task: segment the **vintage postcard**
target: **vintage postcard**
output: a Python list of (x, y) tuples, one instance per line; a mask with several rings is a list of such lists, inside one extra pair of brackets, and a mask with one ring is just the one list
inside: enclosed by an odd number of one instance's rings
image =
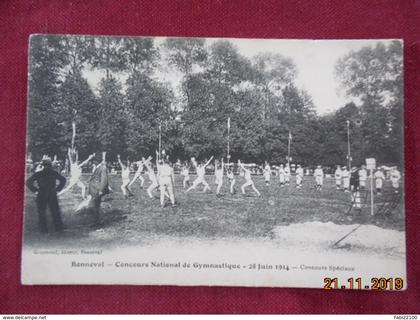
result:
[(28, 108), (22, 284), (106, 284), (298, 287), (335, 289), (404, 290), (407, 285), (406, 269), (403, 152), (403, 42), (399, 40), (301, 40), (88, 36), (71, 35), (33, 35), (29, 40)]

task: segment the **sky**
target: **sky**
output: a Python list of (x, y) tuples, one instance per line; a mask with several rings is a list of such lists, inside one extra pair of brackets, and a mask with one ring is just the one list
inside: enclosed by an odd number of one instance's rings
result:
[(261, 52), (266, 52), (279, 53), (286, 57), (292, 58), (298, 69), (296, 84), (299, 88), (304, 89), (309, 93), (313, 100), (316, 109), (319, 114), (324, 114), (336, 110), (351, 101), (339, 87), (339, 83), (335, 77), (335, 65), (338, 59), (344, 56), (353, 50), (357, 51), (365, 46), (373, 46), (382, 41), (376, 40), (289, 40), (267, 39), (230, 39), (238, 48), (240, 53), (249, 58), (251, 58)]
[[(335, 65), (338, 59), (344, 56), (353, 50), (358, 50), (365, 46), (373, 46), (380, 42), (385, 43), (392, 40), (301, 40), (257, 39), (227, 39), (237, 46), (239, 53), (249, 58), (251, 58), (259, 53), (264, 52), (279, 53), (286, 57), (292, 58), (298, 69), (298, 74), (296, 80), (296, 85), (300, 88), (306, 90), (312, 98), (318, 114), (325, 114), (336, 110), (352, 100), (344, 95), (346, 94), (340, 89), (338, 80), (335, 77)], [(103, 76), (99, 72), (91, 71), (86, 71), (85, 75), (92, 86), (96, 88), (100, 78)], [(176, 88), (180, 79), (179, 76), (173, 70), (171, 74), (162, 76)], [(167, 38), (156, 38), (155, 45), (160, 45)], [(210, 38), (205, 42), (209, 45), (213, 42), (220, 39), (214, 38)]]

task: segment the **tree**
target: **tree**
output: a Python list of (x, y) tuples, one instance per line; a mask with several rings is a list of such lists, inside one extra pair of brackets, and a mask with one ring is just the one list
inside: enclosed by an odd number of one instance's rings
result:
[(402, 125), (402, 58), (402, 47), (400, 42), (394, 41), (390, 45), (378, 44), (374, 47), (364, 47), (358, 51), (354, 51), (338, 60), (336, 67), (336, 74), (341, 83), (342, 87), (350, 98), (359, 99), (361, 103), (360, 110), (362, 126), (361, 126), (363, 141), (363, 153), (365, 157), (376, 157), (380, 162), (393, 163), (401, 163)]
[(91, 59), (95, 51), (94, 40), (92, 37), (80, 36), (74, 36), (70, 37), (66, 36), (58, 36), (62, 44), (62, 48), (65, 59), (66, 67), (63, 69), (67, 69), (68, 73), (75, 74), (80, 73), (86, 65)]
[(387, 102), (387, 107), (389, 110), (388, 119), (387, 123), (389, 127), (389, 137), (385, 152), (388, 156), (389, 162), (403, 166), (401, 155), (403, 152), (403, 113), (404, 109), (403, 92), (403, 51), (401, 42), (397, 41), (393, 41), (388, 47), (389, 59), (388, 63), (393, 69), (392, 71), (395, 76), (385, 82), (387, 89), (391, 92), (389, 100)]
[[(230, 118), (230, 152), (233, 160), (240, 159), (251, 162), (259, 162), (265, 159), (275, 163), (286, 163), (289, 132), (292, 136), (291, 153), (294, 162), (306, 165), (344, 163), (347, 151), (346, 121), (351, 121), (351, 136), (353, 163), (359, 163), (369, 154), (388, 161), (399, 161), (399, 153), (395, 147), (401, 138), (400, 122), (402, 105), (401, 62), (401, 47), (398, 41), (387, 47), (371, 48), (362, 54), (354, 53), (348, 60), (343, 57), (337, 70), (347, 72), (342, 82), (350, 97), (359, 99), (362, 105), (348, 104), (333, 114), (318, 117), (309, 94), (295, 85), (297, 70), (292, 60), (280, 55), (262, 53), (251, 59), (241, 55), (237, 47), (227, 40), (214, 41), (207, 47), (204, 39), (167, 39), (162, 46), (156, 48), (152, 38), (78, 37), (44, 37), (32, 48), (36, 59), (31, 63), (29, 123), (29, 148), (37, 158), (44, 153), (63, 154), (71, 139), (71, 121), (76, 120), (77, 128), (76, 145), (82, 158), (94, 151), (107, 150), (111, 159), (118, 153), (133, 159), (152, 154), (158, 146), (159, 128), (162, 127), (162, 146), (171, 155), (171, 159), (203, 158), (227, 156), (227, 119)], [(173, 91), (169, 83), (165, 83), (156, 68), (159, 57), (167, 58), (170, 65), (181, 73), (180, 85)], [(89, 84), (86, 70), (105, 71), (95, 95)], [(363, 67), (375, 69), (369, 77), (353, 87), (345, 87), (352, 84), (353, 63), (359, 63), (355, 77), (363, 77), (367, 71), (362, 72)], [(379, 56), (378, 61), (386, 61), (388, 66), (379, 68), (376, 62), (368, 66), (363, 60), (365, 56)], [(360, 84), (368, 82), (369, 92), (361, 90)], [(377, 75), (379, 69), (388, 73), (384, 79)]]
[(210, 47), (206, 67), (185, 77), (183, 83), (183, 90), (187, 96), (187, 103), (181, 115), (184, 123), (182, 133), (185, 149), (188, 155), (193, 155), (198, 157), (207, 158), (214, 154), (217, 158), (226, 154), (227, 136), (226, 120), (230, 117), (235, 118), (235, 112), (239, 112), (238, 96), (241, 90), (241, 85), (248, 80), (251, 67), (250, 62), (239, 54), (237, 48), (227, 41), (216, 41)]
[(98, 128), (96, 136), (101, 150), (109, 152), (109, 158), (114, 158), (115, 160), (117, 154), (125, 154), (126, 148), (126, 123), (127, 115), (124, 106), (124, 99), (121, 91), (122, 87), (118, 80), (117, 80), (112, 77), (102, 79), (102, 80), (99, 86), (99, 97), (98, 101), (100, 105), (98, 115)]
[(127, 151), (130, 156), (135, 157), (140, 157), (140, 155), (153, 154), (158, 145), (159, 126), (162, 122), (166, 123), (170, 118), (171, 112), (171, 107), (172, 93), (167, 86), (152, 79), (151, 75), (156, 67), (156, 60), (160, 55), (159, 51), (154, 45), (153, 38), (130, 38), (122, 39), (122, 53), (124, 57), (124, 67), (128, 73), (128, 77), (126, 81), (125, 103), (127, 124)]
[(96, 97), (90, 87), (86, 79), (82, 77), (80, 70), (77, 67), (73, 72), (68, 74), (59, 89), (60, 102), (59, 123), (62, 123), (63, 135), (62, 154), (66, 154), (66, 149), (71, 143), (71, 136), (72, 132), (71, 125), (72, 121), (75, 121), (77, 130), (76, 141), (76, 147), (79, 152), (79, 157), (84, 158), (94, 152), (99, 152), (98, 143), (96, 135), (98, 128), (98, 118), (100, 106)]
[(153, 38), (126, 37), (122, 39), (122, 45), (121, 50), (123, 62), (125, 67), (131, 76), (138, 73), (138, 72), (142, 72), (150, 74), (156, 65), (156, 60), (159, 56), (159, 51), (154, 45)]
[(239, 159), (251, 162), (259, 162), (258, 159), (267, 158), (267, 153), (271, 154), (272, 153), (268, 145), (271, 139), (266, 137), (267, 129), (260, 112), (263, 103), (258, 99), (260, 95), (259, 91), (254, 88), (241, 91), (236, 94), (235, 105), (235, 111), (233, 115), (231, 123), (232, 129), (231, 139), (232, 141), (231, 146), (233, 160)]
[(122, 42), (122, 38), (112, 37), (99, 37), (94, 39), (94, 48), (90, 61), (92, 67), (105, 71), (106, 79), (110, 78), (112, 73), (116, 73), (124, 71), (124, 64), (125, 62), (123, 53)]
[(221, 125), (220, 119), (214, 111), (212, 99), (215, 97), (211, 95), (209, 80), (202, 74), (198, 73), (190, 76), (184, 85), (188, 86), (189, 96), (189, 103), (181, 113), (181, 117), (183, 124), (181, 133), (185, 151), (187, 157), (195, 156), (201, 158), (208, 157), (215, 153), (220, 154), (223, 143), (222, 137), (219, 129)]
[[(138, 72), (132, 75), (127, 81), (126, 100), (125, 99), (127, 122), (127, 137), (128, 153), (132, 156), (149, 155), (154, 153), (158, 146), (159, 125), (166, 129), (175, 118), (171, 109), (171, 102), (173, 99), (173, 95), (169, 88), (153, 80), (145, 74)], [(164, 139), (166, 149), (170, 151), (174, 148), (170, 140)]]
[(29, 81), (29, 96), (30, 106), (28, 109), (28, 150), (36, 158), (40, 159), (44, 153), (50, 155), (59, 154), (62, 141), (62, 133), (61, 129), (58, 125), (59, 109), (58, 111), (59, 97), (58, 90), (60, 83), (60, 70), (65, 66), (65, 56), (63, 53), (63, 48), (58, 37), (50, 36), (35, 35), (31, 37), (30, 44)]
[(205, 66), (207, 59), (207, 52), (205, 48), (205, 39), (193, 38), (168, 38), (163, 47), (167, 52), (169, 63), (181, 72), (183, 79), (182, 91), (184, 100), (184, 105), (188, 108), (190, 101), (190, 91), (188, 86), (189, 78), (195, 72)]
[(193, 38), (168, 38), (165, 43), (164, 48), (168, 51), (170, 63), (180, 70), (186, 78), (187, 77), (192, 74), (196, 66), (204, 66), (205, 62), (207, 58), (207, 53), (204, 46), (205, 44), (205, 39)]
[(331, 166), (338, 165), (347, 165), (348, 142), (347, 131), (347, 122), (349, 126), (352, 164), (357, 165), (361, 165), (364, 161), (364, 156), (362, 139), (361, 116), (359, 108), (353, 103), (348, 103), (332, 114), (322, 117), (321, 124), (324, 136), (324, 141), (318, 145), (321, 153), (320, 159), (321, 163)]
[(250, 61), (239, 53), (237, 47), (227, 40), (219, 40), (210, 45), (210, 55), (208, 63), (207, 70), (210, 78), (218, 84), (221, 84), (233, 86), (250, 79), (252, 70)]
[(263, 101), (264, 101), (262, 112), (264, 121), (272, 115), (279, 111), (278, 109), (280, 106), (282, 99), (282, 92), (286, 86), (293, 84), (297, 74), (297, 69), (293, 62), (290, 58), (286, 58), (279, 54), (267, 53), (261, 53), (255, 57), (253, 62), (254, 76), (253, 81), (261, 92)]

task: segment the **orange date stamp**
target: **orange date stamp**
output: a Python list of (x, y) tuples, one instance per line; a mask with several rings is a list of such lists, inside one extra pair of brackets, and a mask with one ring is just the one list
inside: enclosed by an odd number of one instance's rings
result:
[(398, 291), (404, 289), (404, 280), (398, 277), (394, 278), (392, 277), (388, 278), (382, 277), (379, 278), (375, 277), (370, 278), (370, 281), (365, 281), (360, 277), (355, 278), (351, 277), (346, 279), (333, 278), (325, 277), (324, 280), (324, 289), (330, 290), (335, 289), (355, 289), (376, 290), (380, 291), (389, 290), (393, 290)]

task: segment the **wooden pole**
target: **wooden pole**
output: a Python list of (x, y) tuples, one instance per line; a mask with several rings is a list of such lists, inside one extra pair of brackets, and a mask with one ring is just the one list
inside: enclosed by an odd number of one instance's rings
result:
[(161, 129), (162, 125), (162, 121), (160, 121), (159, 128), (159, 145), (158, 147), (159, 151), (158, 158), (158, 162), (160, 159), (161, 154), (162, 142), (162, 127)]
[(74, 120), (72, 123), (72, 134), (71, 147), (73, 151), (74, 149), (75, 140), (76, 132), (76, 124)]
[(289, 166), (290, 164), (290, 155), (291, 139), (291, 133), (289, 129), (288, 144), (288, 151), (287, 162)]
[(350, 121), (348, 120), (346, 121), (347, 125), (347, 144), (348, 144), (347, 148), (348, 154), (347, 152), (348, 162), (348, 170), (351, 170), (351, 158), (350, 141)]
[(227, 125), (228, 129), (228, 135), (227, 150), (227, 155), (229, 159), (230, 157), (230, 118), (229, 116)]
[(374, 214), (374, 200), (373, 183), (373, 169), (371, 169), (371, 174), (370, 185), (371, 201), (371, 216), (375, 215)]
[(359, 224), (359, 225), (344, 236), (334, 243), (332, 247), (334, 247), (339, 243), (346, 238), (351, 234), (356, 231), (356, 230), (362, 226), (362, 224)]

